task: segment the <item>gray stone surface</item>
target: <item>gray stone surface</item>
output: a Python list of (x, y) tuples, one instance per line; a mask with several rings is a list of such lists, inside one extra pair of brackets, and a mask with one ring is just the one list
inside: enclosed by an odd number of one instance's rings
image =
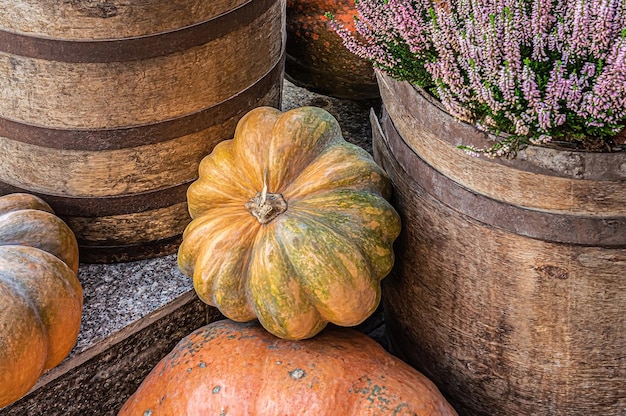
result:
[(170, 255), (165, 257), (126, 263), (104, 264), (81, 264), (79, 270), (79, 279), (83, 286), (85, 311), (77, 344), (71, 354), (77, 354), (87, 349), (96, 343), (171, 302), (179, 296), (191, 290), (192, 281), (177, 270), (176, 255)]

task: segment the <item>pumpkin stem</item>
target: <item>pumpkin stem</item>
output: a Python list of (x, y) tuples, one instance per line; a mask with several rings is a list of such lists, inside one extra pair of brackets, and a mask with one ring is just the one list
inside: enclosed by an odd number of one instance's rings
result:
[(279, 215), (287, 210), (287, 203), (281, 194), (275, 193), (268, 193), (267, 178), (267, 169), (264, 170), (263, 187), (262, 192), (259, 192), (245, 204), (245, 209), (262, 224), (266, 224), (270, 222)]

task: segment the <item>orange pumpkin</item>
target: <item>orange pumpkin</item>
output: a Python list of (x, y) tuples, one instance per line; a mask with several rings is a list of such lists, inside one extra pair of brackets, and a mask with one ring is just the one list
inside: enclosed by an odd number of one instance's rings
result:
[(55, 216), (51, 208), (42, 200), (32, 195), (15, 193), (0, 197), (0, 408), (20, 399), (36, 383), (43, 371), (59, 364), (69, 353), (77, 340), (82, 312), (82, 288), (77, 278), (78, 264), (78, 247), (74, 234), (62, 220)]
[(344, 326), (358, 325), (373, 313), (380, 301), (380, 281), (389, 273), (394, 261), (392, 245), (400, 230), (399, 216), (387, 200), (391, 192), (391, 184), (385, 173), (366, 151), (343, 140), (338, 122), (325, 110), (315, 107), (302, 107), (284, 113), (270, 107), (261, 107), (247, 113), (238, 124), (234, 139), (222, 142), (201, 162), (198, 180), (189, 187), (187, 197), (192, 221), (185, 230), (178, 254), (178, 266), (183, 273), (193, 277), (195, 290), (203, 301), (217, 307), (227, 318), (243, 322), (258, 318), (263, 326), (273, 334), (286, 339), (302, 339), (314, 336), (329, 322)]
[(451, 416), (456, 414), (431, 381), (408, 365), (387, 352), (371, 338), (353, 329), (330, 327), (314, 338), (301, 341), (284, 340), (273, 336), (255, 323), (237, 323), (227, 320), (215, 322), (197, 330), (185, 338), (165, 357), (161, 360), (124, 405), (118, 416), (225, 415), (294, 415), (337, 416), (390, 415)]

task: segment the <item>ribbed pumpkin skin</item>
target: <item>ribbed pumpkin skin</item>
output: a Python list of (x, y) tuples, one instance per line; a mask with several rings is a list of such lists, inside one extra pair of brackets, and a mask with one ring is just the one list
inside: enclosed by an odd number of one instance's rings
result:
[[(318, 107), (301, 107), (284, 113), (270, 107), (260, 107), (247, 113), (239, 122), (233, 140), (221, 142), (200, 164), (199, 179), (188, 188), (187, 198), (192, 221), (185, 231), (178, 255), (178, 266), (183, 273), (193, 278), (195, 290), (203, 301), (218, 308), (227, 318), (242, 322), (258, 319), (269, 332), (284, 339), (303, 339), (315, 336), (329, 321), (342, 326), (357, 325), (373, 313), (380, 301), (380, 282), (390, 271), (394, 261), (392, 245), (400, 230), (399, 216), (387, 201), (391, 193), (391, 184), (385, 173), (366, 151), (343, 140), (339, 125), (332, 115)], [(256, 196), (263, 196), (264, 184), (268, 195), (280, 195), (286, 203), (286, 210), (267, 223), (260, 223), (245, 206)]]
[(432, 382), (408, 365), (390, 354), (369, 337), (353, 329), (329, 327), (314, 338), (300, 341), (283, 340), (268, 333), (256, 323), (237, 323), (226, 319), (209, 324), (186, 337), (156, 366), (122, 408), (118, 416), (267, 415), (277, 416), (286, 415), (336, 416), (395, 415), (442, 416), (457, 415)]
[(77, 278), (78, 266), (78, 247), (74, 234), (64, 222), (54, 215), (53, 211), (44, 201), (30, 194), (11, 194), (0, 197), (0, 306), (0, 397), (0, 407), (6, 406), (26, 394), (39, 378), (43, 371), (59, 364), (69, 353), (77, 340), (82, 312), (82, 288)]

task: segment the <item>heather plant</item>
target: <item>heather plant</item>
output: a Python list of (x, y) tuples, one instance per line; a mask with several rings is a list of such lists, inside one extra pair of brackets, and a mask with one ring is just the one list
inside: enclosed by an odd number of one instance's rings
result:
[(587, 146), (594, 142), (610, 148), (613, 137), (626, 125), (626, 0), (357, 0), (356, 35), (329, 16), (332, 27), (342, 38), (346, 47), (354, 53), (371, 61), (373, 65), (394, 78), (409, 81), (435, 96), (452, 115), (498, 135), (499, 140), (486, 150), (464, 146), (466, 151), (489, 156), (512, 156), (526, 144), (547, 144), (555, 140)]

